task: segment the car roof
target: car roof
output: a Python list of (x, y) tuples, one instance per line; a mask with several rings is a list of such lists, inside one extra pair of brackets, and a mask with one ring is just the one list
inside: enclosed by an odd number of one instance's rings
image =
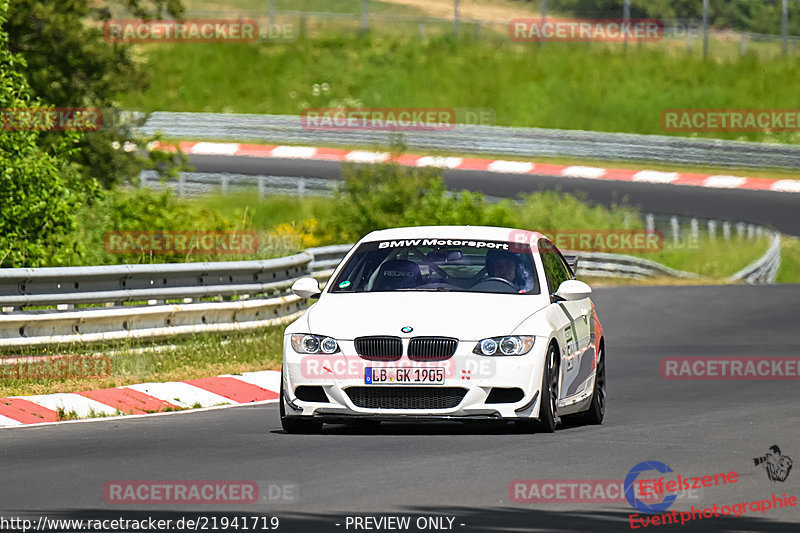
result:
[(543, 237), (540, 233), (521, 229), (484, 226), (416, 226), (414, 227), (401, 227), (374, 231), (362, 238), (361, 242), (369, 242), (373, 241), (421, 238), (454, 239), (474, 239), (535, 244)]

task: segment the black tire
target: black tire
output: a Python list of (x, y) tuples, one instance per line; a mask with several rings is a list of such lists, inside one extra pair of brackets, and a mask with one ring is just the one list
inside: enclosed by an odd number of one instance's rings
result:
[(543, 374), (542, 395), (539, 418), (535, 425), (536, 431), (546, 433), (554, 433), (558, 418), (557, 413), (558, 392), (559, 387), (558, 380), (559, 369), (557, 361), (558, 355), (555, 345), (551, 344), (548, 351), (548, 356), (546, 361), (545, 370)]
[(316, 420), (305, 420), (301, 418), (290, 418), (285, 416), (284, 395), (284, 387), (283, 376), (281, 376), (279, 406), (281, 425), (284, 431), (291, 434), (311, 434), (318, 433), (322, 430), (323, 422)]
[(606, 378), (605, 367), (604, 346), (599, 350), (594, 389), (590, 406), (584, 417), (584, 423), (592, 425), (598, 425), (602, 424), (604, 418), (606, 398)]
[(542, 378), (540, 409), (538, 420), (523, 420), (517, 422), (517, 426), (523, 430), (544, 433), (554, 433), (557, 424), (558, 378), (559, 367), (557, 362), (558, 354), (555, 344), (551, 344), (548, 351)]

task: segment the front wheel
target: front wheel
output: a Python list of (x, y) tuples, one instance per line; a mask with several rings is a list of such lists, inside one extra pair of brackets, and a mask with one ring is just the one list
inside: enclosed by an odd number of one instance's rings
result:
[(558, 419), (557, 414), (558, 390), (559, 386), (558, 377), (559, 370), (557, 362), (557, 349), (552, 343), (549, 348), (545, 364), (542, 381), (540, 407), (538, 420), (524, 420), (516, 423), (523, 429), (531, 429), (536, 432), (547, 433), (554, 433)]
[(319, 433), (323, 426), (322, 422), (315, 420), (306, 420), (299, 418), (292, 418), (286, 417), (284, 402), (284, 387), (283, 376), (281, 376), (279, 405), (280, 419), (283, 430), (291, 434), (310, 434)]
[(543, 378), (542, 389), (542, 398), (539, 417), (536, 427), (539, 432), (550, 433), (555, 431), (557, 420), (557, 407), (559, 390), (558, 375), (557, 352), (555, 346), (551, 344), (549, 350)]
[(606, 382), (604, 349), (600, 348), (598, 355), (598, 361), (596, 371), (595, 384), (592, 399), (588, 410), (585, 416), (585, 423), (596, 425), (602, 424), (605, 412), (606, 394)]

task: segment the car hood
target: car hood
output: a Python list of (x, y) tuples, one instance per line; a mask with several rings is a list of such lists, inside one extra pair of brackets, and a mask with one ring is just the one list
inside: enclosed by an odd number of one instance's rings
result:
[[(332, 336), (344, 340), (351, 340), (357, 337), (371, 335), (389, 335), (403, 337), (428, 336), (447, 336), (465, 340), (478, 340), (488, 337), (510, 334), (525, 319), (547, 305), (550, 301), (546, 296), (534, 295), (425, 292), (408, 292), (344, 294), (325, 294), (304, 314), (305, 324), (301, 320), (293, 330), (300, 332), (304, 324), (309, 329), (305, 332)], [(410, 327), (414, 330), (406, 334), (400, 330), (404, 327)]]

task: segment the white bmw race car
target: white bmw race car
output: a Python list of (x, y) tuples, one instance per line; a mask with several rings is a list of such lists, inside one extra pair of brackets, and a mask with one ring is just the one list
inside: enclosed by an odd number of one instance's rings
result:
[(371, 232), (357, 243), (338, 266), (323, 291), (314, 278), (301, 278), (291, 288), (297, 296), (319, 300), (286, 329), (284, 337), (280, 413), (283, 429), (291, 433), (317, 433), (324, 423), (347, 423), (355, 421), (494, 420), (513, 421), (534, 431), (553, 432), (560, 417), (591, 424), (602, 423), (605, 407), (605, 364), (603, 331), (597, 317), (587, 284), (576, 280), (561, 252), (540, 233), (493, 227), (437, 226), (400, 228)]

